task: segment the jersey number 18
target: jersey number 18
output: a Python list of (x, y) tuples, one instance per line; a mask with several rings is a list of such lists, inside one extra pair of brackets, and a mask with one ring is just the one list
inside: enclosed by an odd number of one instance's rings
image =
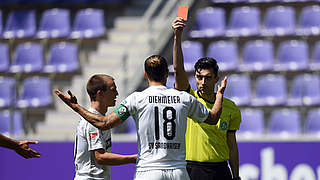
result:
[[(176, 124), (174, 120), (176, 119), (176, 110), (172, 107), (171, 107), (168, 106), (163, 109), (163, 121), (164, 119), (163, 126), (163, 131), (164, 137), (168, 140), (173, 140), (175, 136), (176, 128)], [(155, 134), (156, 140), (158, 140), (160, 139), (159, 134), (159, 109), (156, 105), (154, 109), (155, 111)], [(171, 123), (171, 133), (168, 133), (168, 123)], [(170, 118), (168, 116), (168, 112), (171, 111), (171, 115), (172, 114)]]

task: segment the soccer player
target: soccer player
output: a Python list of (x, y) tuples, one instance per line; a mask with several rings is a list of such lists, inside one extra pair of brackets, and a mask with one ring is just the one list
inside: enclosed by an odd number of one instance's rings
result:
[(141, 92), (135, 92), (128, 96), (115, 111), (104, 117), (90, 113), (78, 104), (75, 96), (68, 90), (70, 97), (57, 90), (56, 93), (63, 101), (82, 116), (88, 121), (100, 129), (109, 129), (123, 122), (131, 115), (134, 119), (136, 124), (138, 140), (138, 150), (137, 167), (135, 176), (135, 180), (188, 180), (189, 178), (186, 168), (185, 153), (185, 135), (187, 124), (187, 117), (191, 117), (198, 122), (204, 122), (208, 124), (216, 124), (220, 115), (224, 90), (226, 86), (227, 77), (224, 79), (216, 94), (216, 102), (210, 111), (194, 97), (183, 91), (178, 91), (174, 89), (167, 89), (165, 85), (168, 77), (168, 68), (167, 61), (162, 56), (154, 55), (147, 58), (145, 62), (145, 71), (144, 75), (149, 84), (148, 88)]
[[(74, 150), (75, 162), (75, 168), (76, 174), (74, 179), (77, 180), (91, 179), (98, 180), (110, 180), (110, 166), (117, 165), (121, 165), (131, 163), (136, 163), (136, 155), (120, 155), (111, 153), (111, 134), (110, 130), (101, 131), (83, 119), (82, 117), (78, 124), (75, 139), (75, 146)], [(115, 106), (116, 97), (118, 94), (116, 86), (113, 78), (107, 75), (101, 74), (96, 74), (91, 77), (87, 83), (87, 92), (90, 98), (91, 103), (90, 112), (103, 116), (107, 111), (108, 107)]]
[(35, 141), (17, 141), (7, 137), (1, 134), (0, 135), (0, 147), (3, 147), (14, 150), (16, 153), (23, 157), (27, 159), (32, 158), (40, 158), (40, 153), (37, 152), (29, 147), (28, 144), (36, 144), (39, 142)]
[[(240, 179), (239, 174), (239, 170), (238, 149), (235, 135), (240, 126), (241, 118), (240, 110), (237, 107), (233, 101), (223, 97), (222, 112), (219, 121), (216, 125), (211, 125), (204, 123), (197, 123), (196, 119), (190, 118), (188, 120), (186, 138), (186, 151), (187, 169), (190, 176), (191, 180), (211, 180), (215, 179), (232, 180), (230, 179), (236, 180)], [(196, 91), (192, 89), (188, 81), (188, 78), (184, 68), (183, 57), (181, 46), (182, 31), (185, 26), (183, 19), (178, 17), (173, 21), (172, 26), (174, 33), (173, 66), (174, 66), (175, 86), (176, 89), (186, 91), (195, 97), (210, 110), (217, 100), (214, 88), (219, 79), (218, 72), (218, 66), (216, 60), (207, 57), (199, 59), (195, 65), (195, 76), (198, 90)], [(232, 170), (232, 176), (228, 165), (227, 160)]]

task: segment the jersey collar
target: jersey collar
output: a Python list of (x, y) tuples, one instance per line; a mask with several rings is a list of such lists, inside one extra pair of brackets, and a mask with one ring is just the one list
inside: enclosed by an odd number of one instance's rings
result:
[(196, 91), (198, 96), (205, 101), (211, 104), (214, 104), (216, 102), (214, 101), (210, 101), (206, 99), (201, 96), (198, 90)]

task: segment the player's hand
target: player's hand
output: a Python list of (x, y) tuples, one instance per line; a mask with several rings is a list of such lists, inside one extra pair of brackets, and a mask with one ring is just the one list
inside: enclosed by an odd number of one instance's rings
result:
[(20, 141), (18, 144), (17, 148), (14, 149), (16, 152), (17, 153), (23, 157), (27, 159), (30, 158), (40, 158), (40, 156), (41, 154), (30, 148), (28, 144), (38, 144), (38, 142), (36, 141)]
[(55, 91), (54, 91), (56, 95), (58, 95), (59, 98), (66, 104), (74, 110), (76, 110), (76, 106), (78, 105), (76, 96), (73, 95), (75, 94), (71, 94), (73, 93), (69, 90), (66, 92), (70, 95), (68, 96), (66, 95), (62, 92), (56, 89)]
[(183, 28), (187, 25), (183, 22), (185, 21), (180, 17), (176, 17), (176, 19), (172, 22), (172, 26), (171, 24), (173, 30), (174, 30), (175, 35), (181, 35), (183, 30)]
[(226, 75), (225, 77), (222, 81), (220, 86), (219, 84), (218, 87), (217, 95), (223, 95), (227, 84), (227, 80), (228, 78)]

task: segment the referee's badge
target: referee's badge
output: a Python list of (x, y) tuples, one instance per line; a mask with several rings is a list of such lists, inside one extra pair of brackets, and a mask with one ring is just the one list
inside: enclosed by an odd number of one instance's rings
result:
[(228, 126), (228, 123), (225, 121), (221, 122), (220, 123), (220, 129), (224, 131), (226, 131)]

